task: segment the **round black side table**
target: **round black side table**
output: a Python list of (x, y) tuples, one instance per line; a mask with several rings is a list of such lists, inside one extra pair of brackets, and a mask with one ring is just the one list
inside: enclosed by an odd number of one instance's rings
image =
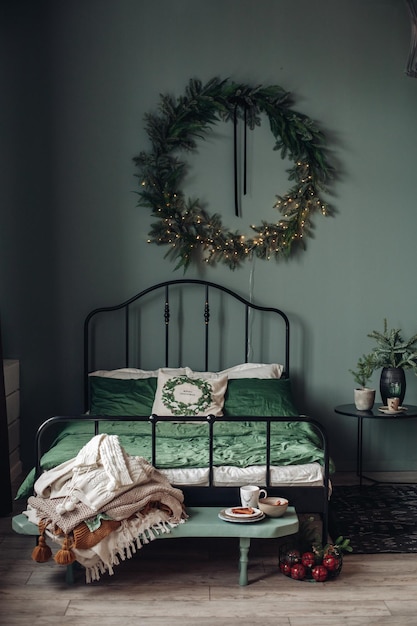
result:
[(398, 413), (389, 413), (380, 411), (379, 408), (384, 405), (380, 404), (374, 405), (373, 409), (366, 411), (357, 410), (355, 404), (346, 404), (335, 407), (335, 412), (339, 414), (357, 418), (358, 422), (357, 429), (357, 475), (359, 478), (359, 483), (362, 487), (363, 474), (362, 469), (363, 428), (363, 419), (376, 419), (395, 420), (402, 419), (417, 418), (417, 406), (413, 405), (405, 405), (404, 410)]

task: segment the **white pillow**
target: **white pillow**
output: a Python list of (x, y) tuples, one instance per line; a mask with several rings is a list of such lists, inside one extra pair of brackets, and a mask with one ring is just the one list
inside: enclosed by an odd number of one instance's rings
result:
[(174, 376), (165, 370), (159, 370), (157, 388), (153, 405), (152, 413), (162, 416), (206, 416), (210, 414), (217, 416), (223, 416), (224, 395), (227, 387), (227, 376), (208, 379), (197, 375), (187, 368), (188, 372)]
[[(248, 363), (244, 363), (226, 369), (219, 372), (192, 372), (196, 375), (209, 379), (221, 377), (226, 375), (230, 379), (255, 378), (263, 379), (280, 378), (283, 372), (283, 365), (278, 364)], [(188, 375), (193, 371), (186, 367)]]
[(98, 370), (89, 374), (89, 376), (95, 376), (119, 379), (133, 379), (156, 378), (159, 371), (170, 373), (172, 375), (187, 373), (185, 368), (162, 368), (155, 370), (144, 370), (132, 368), (120, 368), (122, 369), (108, 370)]
[(272, 378), (280, 378), (284, 369), (283, 365), (272, 363), (273, 364), (255, 363), (242, 363), (218, 372), (195, 372), (191, 369), (187, 367), (179, 368), (160, 368), (156, 370), (144, 370), (133, 368), (123, 368), (112, 370), (98, 370), (89, 374), (89, 376), (96, 376), (120, 379), (140, 379), (153, 377), (157, 377), (159, 372), (167, 373), (173, 376), (185, 374), (188, 376), (195, 375), (205, 379), (217, 379), (226, 376), (230, 379), (253, 378), (267, 379)]

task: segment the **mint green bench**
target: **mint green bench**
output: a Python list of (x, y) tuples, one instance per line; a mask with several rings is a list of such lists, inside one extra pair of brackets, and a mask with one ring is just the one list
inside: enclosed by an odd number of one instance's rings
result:
[[(159, 538), (180, 538), (193, 537), (197, 538), (212, 537), (220, 537), (224, 538), (231, 537), (239, 538), (240, 555), (239, 564), (239, 584), (243, 586), (248, 584), (248, 577), (247, 572), (249, 548), (251, 539), (270, 539), (283, 537), (297, 533), (299, 528), (298, 518), (294, 507), (289, 507), (284, 515), (279, 518), (266, 518), (258, 522), (246, 523), (235, 523), (223, 521), (218, 516), (220, 507), (186, 507), (189, 518), (184, 524), (180, 524), (167, 534), (161, 534)], [(12, 528), (16, 533), (37, 536), (39, 532), (37, 526), (29, 521), (25, 515), (21, 514), (12, 518)], [(66, 579), (68, 583), (73, 583), (73, 565), (67, 565)]]

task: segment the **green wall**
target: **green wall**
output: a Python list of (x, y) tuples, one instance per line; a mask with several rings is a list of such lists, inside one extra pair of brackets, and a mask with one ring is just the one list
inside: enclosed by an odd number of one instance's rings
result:
[[(348, 470), (355, 467), (356, 421), (333, 414), (333, 405), (352, 401), (354, 382), (348, 370), (370, 345), (366, 332), (382, 326), (384, 316), (408, 335), (417, 331), (415, 275), (417, 221), (415, 183), (417, 81), (404, 75), (410, 40), (410, 23), (405, 2), (398, 0), (57, 0), (46, 2), (16, 0), (2, 3), (0, 70), (5, 87), (0, 102), (2, 137), (0, 256), (0, 310), (6, 357), (21, 359), (24, 461), (30, 462), (34, 429), (43, 418), (55, 413), (79, 412), (82, 407), (82, 321), (90, 308), (120, 301), (152, 283), (178, 276), (162, 249), (145, 244), (151, 220), (148, 211), (137, 207), (134, 156), (148, 147), (142, 116), (156, 108), (161, 91), (181, 95), (190, 78), (226, 77), (253, 84), (279, 84), (294, 94), (297, 109), (318, 121), (324, 127), (339, 175), (331, 199), (337, 210), (334, 218), (317, 217), (307, 251), (288, 263), (255, 261), (234, 272), (224, 267), (188, 270), (188, 277), (204, 277), (249, 294), (259, 303), (280, 306), (292, 321), (292, 372), (301, 407), (328, 426), (333, 456), (339, 469)], [(266, 124), (255, 131), (249, 196), (239, 223), (233, 219), (230, 129), (220, 127), (214, 139), (204, 143), (191, 163), (190, 191), (207, 201), (211, 210), (222, 212), (224, 223), (248, 232), (250, 222), (272, 218), (275, 195), (286, 190), (285, 165), (273, 151)], [(416, 469), (417, 423), (374, 423), (365, 432), (366, 460), (370, 468)], [(417, 404), (417, 379), (408, 375), (407, 402)]]

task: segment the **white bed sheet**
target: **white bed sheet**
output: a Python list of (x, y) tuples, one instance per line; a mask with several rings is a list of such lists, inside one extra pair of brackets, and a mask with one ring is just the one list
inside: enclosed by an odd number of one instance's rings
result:
[[(271, 466), (270, 486), (323, 486), (323, 467), (318, 463), (308, 463), (310, 464), (279, 466)], [(245, 468), (239, 468), (231, 466), (221, 466), (213, 468), (213, 478), (214, 486), (223, 487), (240, 486), (251, 483), (261, 485), (266, 484), (266, 466), (252, 466)], [(180, 486), (209, 486), (209, 470), (205, 468), (195, 468), (193, 469), (166, 469), (160, 470), (172, 484)]]

